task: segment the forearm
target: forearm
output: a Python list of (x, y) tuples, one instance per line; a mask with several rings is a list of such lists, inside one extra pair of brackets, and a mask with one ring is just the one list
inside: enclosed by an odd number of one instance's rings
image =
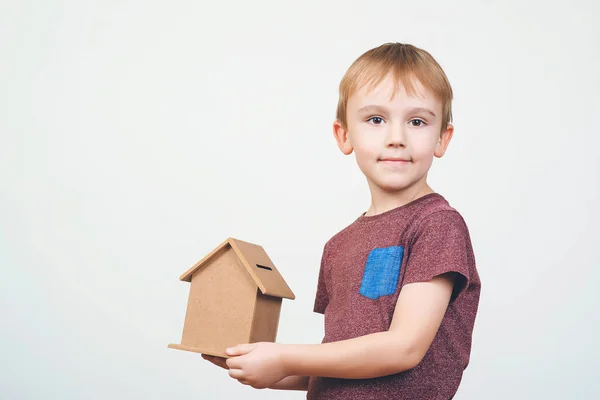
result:
[(309, 377), (307, 376), (299, 376), (293, 375), (295, 376), (289, 376), (269, 387), (270, 389), (285, 390), (301, 390), (305, 391), (308, 389), (308, 385)]
[(402, 339), (398, 332), (391, 332), (385, 331), (347, 340), (322, 344), (312, 344), (286, 345), (282, 355), (284, 364), (290, 375), (315, 376), (333, 377), (351, 379), (370, 378), (392, 374), (413, 368), (420, 362), (420, 358), (412, 348), (408, 342)]

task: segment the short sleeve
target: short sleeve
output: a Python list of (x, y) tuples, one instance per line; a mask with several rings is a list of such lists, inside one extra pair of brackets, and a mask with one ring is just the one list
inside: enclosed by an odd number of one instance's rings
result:
[(329, 297), (327, 289), (325, 274), (326, 249), (324, 248), (321, 260), (318, 281), (317, 285), (317, 289), (313, 311), (317, 313), (324, 314), (326, 308), (329, 302)]
[(436, 212), (424, 218), (417, 229), (414, 241), (411, 246), (405, 267), (405, 272), (402, 285), (418, 282), (426, 282), (442, 274), (453, 272), (457, 274), (452, 296), (452, 300), (459, 296), (469, 285), (471, 266), (474, 260), (472, 247), (467, 227), (461, 215), (457, 211), (448, 210)]

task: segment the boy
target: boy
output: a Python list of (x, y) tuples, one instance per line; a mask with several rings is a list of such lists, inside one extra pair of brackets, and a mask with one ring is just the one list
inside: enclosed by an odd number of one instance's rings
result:
[(321, 344), (295, 345), (272, 343), (241, 344), (227, 350), (228, 360), (203, 355), (206, 359), (229, 370), (230, 376), (256, 388), (307, 390), (307, 399), (452, 399), (469, 362), (472, 333), (479, 302), (480, 283), (467, 227), (460, 214), (427, 185), (427, 175), (434, 157), (442, 158), (452, 137), (451, 112), (452, 89), (443, 70), (428, 52), (407, 44), (387, 43), (364, 53), (350, 67), (341, 81), (334, 135), (340, 149), (346, 156), (354, 152), (359, 167), (366, 177), (371, 194), (371, 204), (368, 210), (327, 242), (323, 250), (314, 311), (325, 315), (325, 336)]

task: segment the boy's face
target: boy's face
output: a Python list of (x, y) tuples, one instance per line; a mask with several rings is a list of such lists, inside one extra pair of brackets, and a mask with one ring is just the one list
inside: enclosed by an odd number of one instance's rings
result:
[(338, 145), (345, 155), (354, 152), (359, 167), (368, 179), (370, 186), (374, 185), (386, 192), (396, 192), (424, 184), (434, 156), (443, 157), (454, 130), (450, 124), (443, 131), (441, 126), (442, 108), (441, 102), (421, 86), (420, 82), (415, 82), (415, 96), (408, 95), (401, 84), (393, 99), (394, 83), (392, 76), (388, 76), (369, 93), (366, 87), (357, 90), (347, 101), (347, 125), (345, 130), (339, 121), (334, 122), (334, 132)]

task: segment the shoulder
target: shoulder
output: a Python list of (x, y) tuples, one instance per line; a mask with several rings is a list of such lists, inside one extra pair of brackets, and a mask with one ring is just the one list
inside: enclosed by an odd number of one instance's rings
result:
[(408, 256), (405, 268), (405, 276), (403, 284), (429, 281), (436, 276), (451, 272), (457, 273), (460, 277), (455, 284), (452, 298), (455, 298), (474, 281), (478, 281), (476, 270), (475, 258), (469, 233), (465, 220), (461, 214), (446, 202), (441, 202), (420, 213), (407, 240), (407, 250)]
[(468, 234), (468, 229), (465, 220), (459, 212), (455, 210), (440, 210), (422, 216), (415, 224), (415, 232), (417, 234), (426, 232), (437, 231), (442, 234), (448, 231), (461, 231), (466, 234)]
[(425, 234), (430, 235), (434, 235), (447, 236), (451, 234), (455, 235), (457, 234), (468, 237), (469, 233), (466, 222), (462, 215), (457, 209), (450, 205), (448, 201), (439, 194), (433, 201), (429, 202), (423, 207), (419, 209), (414, 218), (411, 231), (411, 236), (415, 239)]
[(335, 232), (325, 243), (323, 247), (323, 252), (326, 253), (331, 249), (339, 248), (342, 245), (346, 244), (348, 240), (349, 235), (356, 230), (356, 220), (355, 220), (348, 224), (346, 224), (342, 229), (338, 228)]

